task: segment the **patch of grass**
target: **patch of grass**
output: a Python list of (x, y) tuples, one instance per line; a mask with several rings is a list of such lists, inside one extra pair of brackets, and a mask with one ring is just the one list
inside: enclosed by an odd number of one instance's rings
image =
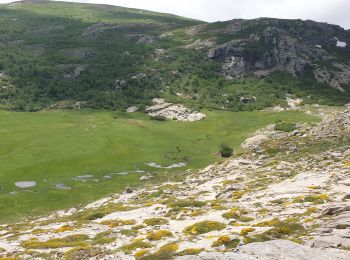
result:
[(97, 257), (103, 253), (105, 254), (107, 252), (103, 252), (101, 248), (94, 247), (88, 246), (81, 246), (68, 250), (64, 255), (66, 260), (71, 260), (84, 259), (88, 258)]
[(69, 217), (70, 219), (75, 220), (83, 221), (88, 220), (95, 220), (101, 218), (106, 215), (111, 213), (125, 211), (129, 211), (135, 209), (134, 207), (126, 206), (122, 204), (118, 203), (108, 203), (108, 204), (96, 209), (86, 209), (82, 211), (76, 213)]
[[(191, 123), (170, 121), (163, 122), (151, 121), (143, 113), (134, 113), (128, 118), (113, 119), (113, 113), (93, 110), (82, 110), (80, 111), (43, 111), (35, 113), (20, 113), (0, 111), (1, 129), (5, 130), (0, 134), (0, 157), (2, 188), (0, 195), (0, 222), (10, 222), (23, 217), (37, 216), (60, 209), (67, 208), (89, 202), (123, 190), (127, 185), (141, 185), (140, 176), (136, 172), (125, 175), (111, 175), (113, 179), (105, 179), (104, 175), (133, 169), (134, 164), (141, 170), (149, 171), (151, 167), (145, 166), (146, 162), (155, 162), (167, 166), (175, 162), (163, 156), (169, 152), (175, 152), (176, 162), (181, 162), (184, 157), (190, 158), (188, 168), (198, 169), (220, 160), (215, 154), (220, 143), (226, 142), (236, 150), (249, 134), (281, 118), (286, 121), (298, 121), (302, 122), (317, 121), (317, 118), (297, 112), (246, 112), (204, 111), (208, 116), (206, 120)], [(108, 205), (100, 209), (88, 210), (74, 214), (74, 220), (91, 220), (98, 219), (111, 212), (125, 210), (122, 205)], [(23, 181), (23, 172), (27, 173), (25, 180), (36, 181), (37, 185), (26, 192), (14, 186), (14, 182)], [(84, 181), (72, 180), (78, 176), (83, 176), (87, 174), (94, 176)], [(55, 184), (63, 183), (72, 189), (56, 189)], [(170, 178), (158, 173), (153, 181)], [(153, 172), (160, 173), (165, 170), (151, 168)], [(143, 145), (142, 149), (135, 149), (142, 141)], [(175, 146), (168, 145), (177, 140)], [(178, 169), (168, 170), (176, 173)], [(15, 190), (16, 194), (8, 195)], [(178, 152), (176, 146), (182, 148)], [(95, 140), (87, 143), (86, 140)], [(45, 178), (46, 182), (41, 181)]]
[(334, 227), (337, 229), (346, 229), (350, 226), (347, 224), (338, 224)]
[(223, 214), (222, 217), (228, 219), (234, 219), (241, 222), (249, 222), (255, 219), (244, 214), (249, 213), (244, 209), (238, 208), (234, 208), (229, 211)]
[(275, 239), (279, 239), (295, 235), (299, 236), (304, 234), (305, 232), (304, 226), (297, 222), (297, 220), (291, 219), (287, 219), (283, 221), (277, 218), (271, 220), (262, 222), (254, 225), (252, 226), (259, 227), (273, 227), (273, 228), (261, 234), (258, 234), (251, 237), (246, 236), (244, 240), (246, 244), (247, 243), (256, 242), (260, 242)]
[(121, 232), (120, 233), (123, 235), (131, 237), (136, 237), (138, 235), (138, 231), (134, 229), (123, 229), (119, 231)]
[(218, 247), (223, 245), (227, 249), (231, 249), (235, 248), (239, 245), (240, 241), (240, 239), (232, 239), (228, 236), (222, 236), (217, 239), (217, 240), (213, 242), (212, 247)]
[(140, 239), (136, 239), (132, 242), (130, 244), (124, 245), (120, 248), (123, 251), (127, 253), (129, 253), (135, 250), (139, 249), (152, 248), (153, 246), (153, 244), (148, 242), (146, 242), (139, 238)]
[(86, 241), (90, 238), (87, 235), (83, 234), (75, 234), (77, 235), (72, 235), (62, 238), (52, 239), (42, 242), (37, 239), (33, 239), (21, 242), (21, 246), (25, 248), (35, 249), (39, 249), (60, 248), (67, 247), (84, 246), (88, 246), (89, 244), (90, 243)]
[(60, 233), (69, 231), (73, 231), (74, 229), (75, 228), (69, 225), (63, 225), (63, 226), (55, 230), (54, 229), (54, 233)]
[(169, 204), (169, 207), (174, 208), (193, 208), (204, 207), (207, 203), (207, 202), (191, 200), (180, 200)]
[(146, 237), (147, 239), (152, 241), (159, 240), (160, 240), (166, 237), (171, 237), (173, 236), (172, 232), (171, 232), (167, 230), (158, 230), (156, 231), (151, 231), (148, 233), (147, 233)]
[(167, 220), (163, 218), (149, 218), (151, 219), (147, 219), (144, 221), (144, 225), (145, 224), (149, 226), (157, 226), (164, 225), (168, 223), (168, 220)]
[(100, 224), (105, 225), (106, 225), (110, 228), (121, 227), (119, 226), (133, 225), (137, 222), (136, 221), (132, 219), (128, 220), (117, 219), (115, 220), (108, 220), (100, 222)]
[(203, 221), (192, 225), (188, 227), (184, 230), (184, 233), (190, 235), (195, 235), (207, 233), (213, 231), (218, 231), (223, 229), (227, 226), (223, 223), (214, 221)]
[(205, 250), (202, 248), (188, 248), (176, 254), (178, 256), (194, 255), (197, 255), (203, 251)]
[(255, 228), (243, 228), (240, 233), (239, 235), (242, 236), (246, 236), (247, 234), (256, 230)]
[(173, 259), (174, 256), (176, 252), (179, 248), (179, 245), (175, 243), (171, 243), (164, 245), (158, 249), (155, 253), (144, 256), (139, 259), (146, 260), (166, 260)]
[(296, 124), (292, 122), (285, 122), (284, 121), (276, 123), (275, 127), (273, 128), (277, 131), (287, 132), (291, 132), (295, 130), (296, 130)]
[(113, 242), (117, 239), (111, 235), (113, 235), (114, 234), (110, 231), (105, 231), (100, 233), (99, 233), (95, 235), (95, 236), (92, 240), (92, 244), (95, 245), (99, 245), (108, 244)]
[(314, 204), (323, 204), (329, 200), (329, 195), (327, 194), (319, 194), (317, 195), (310, 195), (303, 197), (305, 196), (299, 196), (295, 198), (292, 202), (295, 203), (301, 203), (310, 202)]

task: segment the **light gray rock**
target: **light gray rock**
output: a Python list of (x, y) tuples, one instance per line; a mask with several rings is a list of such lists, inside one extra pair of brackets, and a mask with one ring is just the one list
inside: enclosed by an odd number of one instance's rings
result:
[(201, 253), (197, 256), (185, 256), (174, 258), (181, 260), (254, 260), (303, 260), (344, 260), (349, 259), (350, 253), (342, 250), (323, 249), (318, 249), (305, 246), (286, 240), (275, 240), (261, 243), (253, 243), (242, 246), (238, 248), (237, 252), (223, 253), (216, 252), (206, 253)]
[(197, 121), (207, 118), (205, 114), (195, 110), (190, 109), (180, 104), (178, 104), (166, 103), (164, 99), (159, 98), (155, 98), (154, 100), (153, 98), (153, 105), (149, 107), (146, 108), (146, 111), (151, 117), (160, 116), (173, 120), (186, 121), (192, 122)]
[(260, 148), (261, 145), (268, 140), (268, 136), (264, 134), (259, 134), (257, 135), (256, 135), (247, 139), (243, 142), (241, 146), (243, 149), (247, 149), (252, 150)]

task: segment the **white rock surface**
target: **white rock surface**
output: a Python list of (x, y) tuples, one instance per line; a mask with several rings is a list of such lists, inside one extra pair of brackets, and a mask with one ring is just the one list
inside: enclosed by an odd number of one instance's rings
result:
[(151, 117), (160, 116), (170, 119), (175, 119), (181, 121), (190, 121), (188, 122), (198, 121), (206, 118), (206, 115), (198, 111), (190, 109), (180, 104), (178, 104), (166, 103), (164, 99), (159, 98), (155, 98), (154, 100), (153, 98), (153, 105), (145, 109)]

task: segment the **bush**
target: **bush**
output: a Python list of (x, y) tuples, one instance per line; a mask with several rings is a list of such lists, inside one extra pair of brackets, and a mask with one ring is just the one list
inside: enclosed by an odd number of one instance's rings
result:
[(146, 238), (149, 240), (153, 241), (158, 240), (160, 240), (166, 237), (171, 237), (173, 236), (172, 232), (171, 232), (167, 230), (159, 230), (155, 232), (152, 231), (148, 233), (147, 234)]
[(166, 121), (166, 117), (164, 116), (157, 115), (155, 116), (150, 116), (151, 121), (152, 120), (161, 121)]
[(40, 249), (59, 248), (66, 247), (83, 246), (87, 246), (90, 244), (89, 243), (85, 241), (89, 239), (88, 235), (82, 234), (75, 234), (77, 235), (73, 235), (62, 238), (56, 238), (52, 239), (42, 242), (37, 239), (33, 239), (21, 242), (21, 246), (25, 248), (32, 249)]
[(153, 226), (164, 225), (168, 223), (168, 220), (161, 218), (153, 218), (149, 219), (146, 219), (144, 222), (145, 224), (149, 226)]
[(240, 241), (240, 239), (232, 239), (228, 236), (222, 236), (217, 239), (219, 240), (214, 241), (212, 245), (212, 247), (218, 247), (224, 245), (226, 249), (230, 249), (235, 248), (239, 245)]
[(185, 234), (194, 235), (207, 233), (212, 231), (221, 230), (225, 228), (227, 226), (224, 224), (219, 222), (213, 221), (204, 221), (197, 223), (186, 228), (184, 232)]
[(233, 153), (233, 149), (226, 144), (221, 144), (220, 147), (220, 153), (223, 158), (227, 158), (231, 157)]

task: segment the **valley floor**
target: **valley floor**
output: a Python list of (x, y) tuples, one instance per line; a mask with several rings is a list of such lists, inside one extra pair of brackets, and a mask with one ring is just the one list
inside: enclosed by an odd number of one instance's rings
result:
[(255, 259), (350, 259), (350, 209), (349, 205), (350, 169), (350, 111), (345, 107), (333, 114), (325, 113), (323, 122), (317, 125), (303, 123), (298, 125), (298, 129), (289, 133), (275, 131), (271, 125), (258, 131), (243, 143), (243, 151), (232, 158), (212, 165), (198, 172), (188, 172), (183, 181), (173, 181), (156, 185), (150, 182), (141, 188), (113, 195), (97, 201), (81, 209), (72, 208), (34, 221), (5, 225), (0, 228), (0, 245), (3, 256), (25, 258), (104, 259)]
[(236, 149), (247, 136), (260, 128), (279, 120), (294, 122), (318, 122), (319, 118), (296, 111), (277, 112), (249, 112), (235, 113), (220, 111), (206, 111), (207, 119), (198, 122), (162, 121), (151, 120), (142, 113), (122, 113), (91, 110), (71, 111), (60, 111), (44, 111), (33, 113), (0, 111), (0, 223), (6, 223), (47, 214), (54, 211), (87, 203), (123, 190), (129, 185), (136, 186), (141, 184), (141, 177), (153, 176), (152, 181), (167, 181), (189, 169), (197, 170), (220, 160), (217, 152), (221, 143), (228, 143)]

